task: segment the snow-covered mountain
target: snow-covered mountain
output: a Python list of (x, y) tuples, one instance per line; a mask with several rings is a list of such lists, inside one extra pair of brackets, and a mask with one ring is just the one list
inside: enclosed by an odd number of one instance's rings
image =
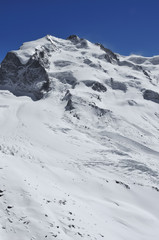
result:
[(147, 57), (132, 55), (127, 57), (114, 53), (100, 44), (95, 44), (74, 35), (65, 40), (48, 35), (41, 39), (23, 44), (18, 51), (8, 52), (0, 67), (0, 158), (0, 239), (5, 240), (35, 240), (50, 239), (68, 240), (72, 239), (97, 240), (103, 239), (116, 240), (151, 240), (158, 240), (159, 232), (159, 84), (159, 56)]

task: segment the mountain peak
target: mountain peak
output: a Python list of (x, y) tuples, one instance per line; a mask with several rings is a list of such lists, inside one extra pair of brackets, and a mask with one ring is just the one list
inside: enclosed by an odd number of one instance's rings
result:
[(159, 235), (159, 207), (158, 203), (159, 183), (159, 97), (158, 89), (159, 81), (159, 72), (158, 57), (146, 58), (139, 56), (122, 56), (113, 52), (102, 45), (93, 43), (74, 35), (65, 40), (48, 35), (43, 38), (23, 44), (18, 51), (12, 51), (7, 54), (0, 67), (0, 124), (1, 128), (0, 141), (0, 214), (0, 233), (1, 239), (54, 239), (73, 240), (107, 239), (114, 240), (133, 239), (157, 240)]
[[(142, 89), (155, 91), (158, 81), (158, 69), (159, 59), (158, 57), (150, 58), (136, 57), (134, 56), (124, 57), (114, 53), (99, 43), (94, 44), (85, 39), (80, 38), (76, 35), (71, 35), (65, 40), (48, 35), (40, 39), (33, 41), (24, 43), (19, 50), (13, 51), (7, 54), (6, 58), (2, 62), (0, 70), (0, 79), (1, 89), (8, 89), (16, 95), (26, 95), (30, 96), (34, 99), (39, 99), (45, 96), (56, 86), (61, 86), (60, 89), (76, 89), (79, 85), (83, 84), (86, 88), (90, 87), (93, 89), (102, 89), (109, 87), (112, 89), (116, 89), (120, 90), (125, 89), (130, 89), (133, 85), (136, 92), (137, 90), (142, 97), (144, 90)], [(147, 84), (150, 84), (150, 89), (147, 89)], [(140, 85), (135, 83), (140, 81)]]

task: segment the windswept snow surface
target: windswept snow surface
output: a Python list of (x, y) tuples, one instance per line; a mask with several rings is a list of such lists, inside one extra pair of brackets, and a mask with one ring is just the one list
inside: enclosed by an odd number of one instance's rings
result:
[(47, 56), (49, 63), (46, 69), (49, 79), (50, 89), (38, 102), (26, 96), (17, 97), (7, 90), (0, 90), (0, 227), (0, 240), (41, 240), (45, 239), (70, 240), (108, 240), (159, 240), (159, 235), (159, 103), (143, 98), (143, 91), (147, 89), (155, 92), (159, 92), (158, 82), (159, 76), (158, 56), (150, 59), (132, 55), (128, 57), (117, 55), (118, 61), (114, 59), (110, 61), (104, 56), (105, 52), (97, 45), (93, 44), (86, 40), (82, 40), (77, 37), (71, 41), (59, 39), (52, 36), (48, 36), (39, 40), (24, 44), (19, 50), (14, 52), (22, 64), (26, 64), (35, 52), (48, 49)]

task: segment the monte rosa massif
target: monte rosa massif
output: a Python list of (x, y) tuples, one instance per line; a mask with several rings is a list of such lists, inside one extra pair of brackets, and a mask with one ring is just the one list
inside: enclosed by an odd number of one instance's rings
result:
[(73, 34), (65, 40), (48, 35), (38, 40), (24, 43), (19, 50), (8, 52), (0, 66), (0, 240), (83, 240), (159, 240), (159, 234), (159, 79), (159, 56), (145, 57), (135, 55), (125, 56), (115, 53), (98, 43), (94, 44)]

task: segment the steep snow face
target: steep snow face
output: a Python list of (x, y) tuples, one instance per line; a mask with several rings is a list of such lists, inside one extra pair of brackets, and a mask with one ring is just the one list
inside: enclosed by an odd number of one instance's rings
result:
[(1, 65), (0, 72), (0, 124), (1, 128), (0, 143), (0, 239), (9, 240), (60, 239), (58, 240), (101, 239), (118, 240), (129, 239), (158, 240), (159, 230), (159, 126), (159, 95), (158, 56), (147, 58), (134, 55), (127, 57), (114, 53), (100, 44), (95, 44), (73, 35), (66, 40), (48, 36), (33, 42), (25, 43), (19, 50), (8, 53)]

